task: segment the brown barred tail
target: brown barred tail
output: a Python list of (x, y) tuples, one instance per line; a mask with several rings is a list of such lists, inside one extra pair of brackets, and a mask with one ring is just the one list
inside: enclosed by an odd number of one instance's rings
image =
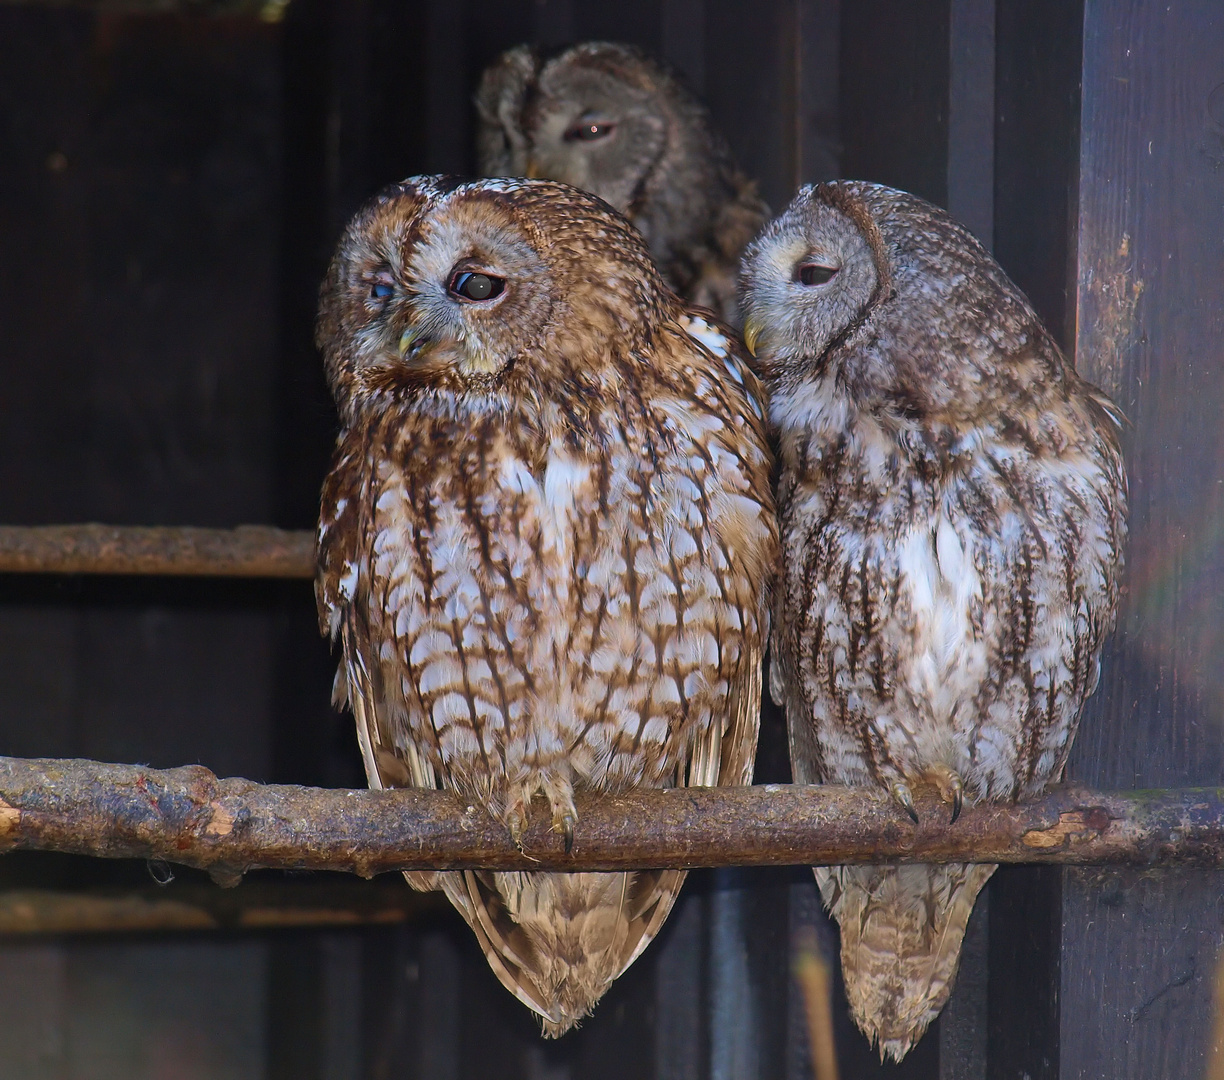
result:
[(900, 1061), (924, 1033), (948, 999), (956, 974), (963, 937), (976, 897), (997, 867), (983, 864), (848, 866), (818, 867), (814, 870), (825, 904), (840, 926), (842, 968), (848, 999), (855, 1022), (882, 1055)]
[(445, 893), (473, 929), (492, 969), (504, 986), (539, 1016), (545, 1036), (559, 1037), (589, 1013), (614, 981), (656, 936), (672, 907), (686, 876), (684, 871), (664, 870), (614, 873), (507, 873), (480, 871), (450, 872), (439, 875)]

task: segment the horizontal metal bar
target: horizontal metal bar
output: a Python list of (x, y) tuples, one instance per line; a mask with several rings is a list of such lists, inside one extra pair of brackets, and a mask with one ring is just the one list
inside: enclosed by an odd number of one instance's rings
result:
[(0, 573), (116, 574), (288, 578), (310, 578), (314, 576), (313, 533), (247, 525), (231, 529), (184, 527), (122, 527), (93, 524), (28, 527), (0, 525)]
[(205, 768), (192, 766), (164, 771), (87, 761), (0, 758), (0, 850), (39, 849), (105, 857), (158, 858), (205, 869), (228, 885), (255, 867), (351, 871), (366, 876), (397, 869), (608, 870), (635, 868), (898, 862), (972, 862), (1224, 866), (1224, 802), (1218, 789), (1099, 793), (1075, 786), (1060, 786), (1032, 803), (972, 806), (952, 825), (946, 805), (920, 796), (916, 825), (880, 791), (828, 786), (782, 786), (640, 790), (616, 796), (580, 794), (572, 851), (550, 826), (547, 809), (540, 803), (518, 847), (503, 824), (448, 792), (339, 790), (257, 784), (241, 779), (219, 780)]

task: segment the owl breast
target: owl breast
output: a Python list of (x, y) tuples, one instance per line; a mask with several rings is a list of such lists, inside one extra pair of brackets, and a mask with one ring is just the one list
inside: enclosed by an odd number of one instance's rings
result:
[[(809, 402), (806, 434), (784, 442), (781, 502), (784, 558), (778, 691), (809, 727), (812, 744), (796, 755), (804, 780), (912, 786), (955, 774), (964, 781), (969, 799), (1033, 794), (1061, 770), (1081, 705), (1096, 683), (1099, 644), (1112, 617), (1118, 520), (1096, 493), (1110, 485), (1106, 464), (1081, 448), (1043, 455), (970, 431), (949, 450), (932, 456), (894, 424), (852, 410), (829, 387), (826, 400)], [(836, 438), (825, 431), (824, 419), (847, 424)]]
[(743, 573), (742, 550), (768, 549), (770, 530), (759, 502), (751, 498), (745, 463), (721, 447), (725, 424), (663, 399), (653, 437), (635, 436), (621, 415), (605, 415), (595, 427), (612, 434), (594, 450), (577, 450), (569, 439), (535, 446), (488, 422), (457, 442), (447, 430), (391, 423), (373, 437), (388, 447), (369, 467), (364, 553), (353, 568), (354, 605), (368, 625), (358, 637), (379, 649), (367, 659), (395, 746), (422, 748), (435, 777), (501, 812), (538, 789), (566, 804), (575, 784), (603, 790), (684, 782), (692, 747), (722, 721), (746, 639), (756, 641), (762, 576)]

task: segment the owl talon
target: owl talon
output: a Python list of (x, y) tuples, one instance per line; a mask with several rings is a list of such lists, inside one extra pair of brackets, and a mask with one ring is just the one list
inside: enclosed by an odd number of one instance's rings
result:
[(890, 789), (893, 797), (905, 810), (908, 815), (915, 824), (919, 824), (919, 817), (915, 808), (912, 795), (908, 786), (902, 782), (895, 782)]
[(569, 856), (572, 852), (574, 841), (574, 832), (576, 821), (572, 815), (567, 813), (562, 818), (560, 822), (560, 831), (563, 833), (565, 853)]
[(956, 823), (962, 811), (964, 794), (962, 780), (956, 772), (947, 766), (938, 766), (929, 771), (928, 776), (938, 789), (942, 800), (946, 803), (950, 803), (952, 807), (950, 823)]

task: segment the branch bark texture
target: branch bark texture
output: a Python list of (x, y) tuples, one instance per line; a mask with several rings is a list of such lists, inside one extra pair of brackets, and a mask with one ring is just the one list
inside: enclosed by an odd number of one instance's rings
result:
[(202, 766), (163, 770), (76, 760), (0, 758), (0, 850), (48, 850), (101, 857), (161, 859), (207, 870), (222, 884), (236, 884), (246, 870), (265, 868), (350, 871), (366, 877), (397, 869), (609, 870), (639, 867), (690, 867), (892, 862), (975, 862), (1224, 866), (1224, 800), (1217, 789), (1103, 793), (1066, 785), (1029, 804), (969, 808), (953, 826), (946, 805), (919, 800), (916, 826), (882, 794), (862, 789), (771, 785), (745, 788), (678, 789), (580, 798), (572, 852), (551, 828), (542, 803), (518, 849), (502, 824), (447, 792), (338, 790), (257, 784), (243, 779), (220, 780)]
[(241, 526), (232, 530), (191, 527), (122, 527), (94, 524), (31, 527), (0, 526), (0, 573), (116, 574), (286, 578), (310, 578), (314, 576), (313, 534), (305, 531), (287, 531), (265, 526)]

